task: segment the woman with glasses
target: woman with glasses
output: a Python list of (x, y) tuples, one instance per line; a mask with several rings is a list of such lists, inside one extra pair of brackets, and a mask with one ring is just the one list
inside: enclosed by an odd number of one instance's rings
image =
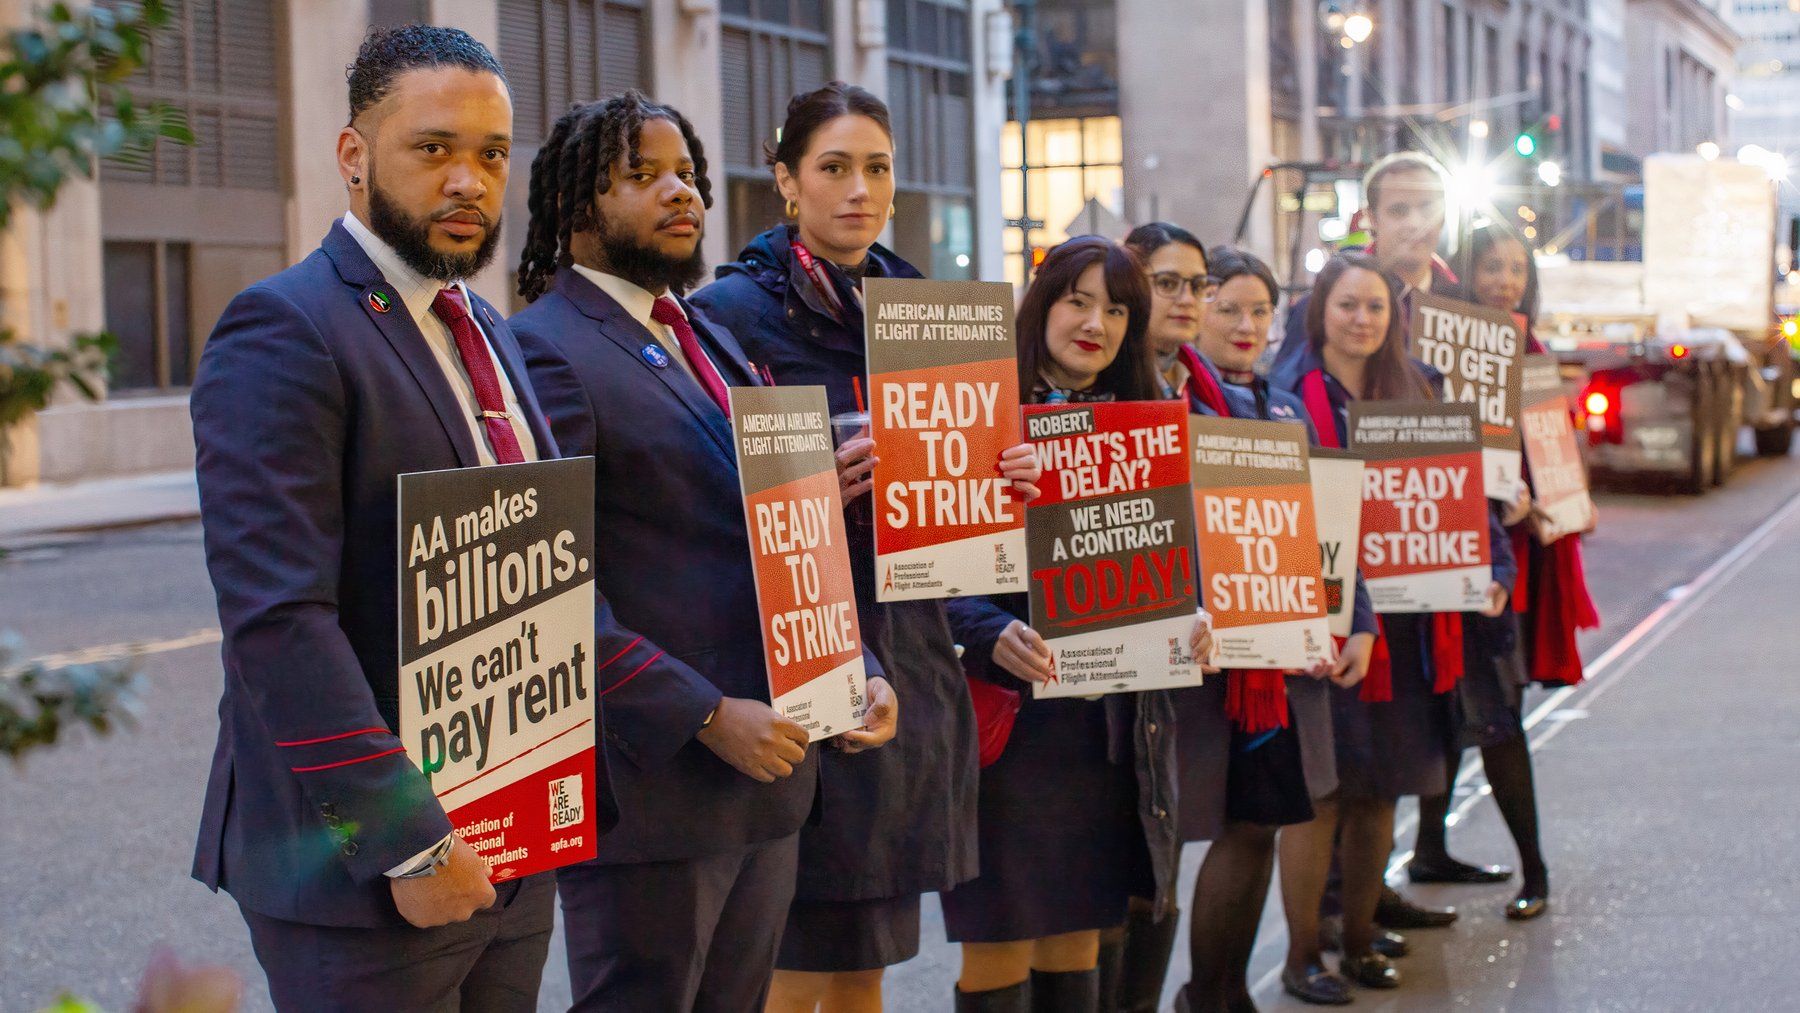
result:
[(1202, 305), (1213, 290), (1205, 247), (1193, 233), (1179, 226), (1161, 221), (1136, 227), (1125, 239), (1125, 245), (1141, 258), (1149, 279), (1153, 302), (1146, 331), (1166, 399), (1178, 396), (1188, 371), (1178, 355), (1183, 347), (1190, 347), (1198, 333)]

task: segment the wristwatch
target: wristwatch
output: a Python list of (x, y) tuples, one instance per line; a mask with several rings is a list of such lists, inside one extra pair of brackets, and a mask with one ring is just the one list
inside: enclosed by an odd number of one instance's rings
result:
[(420, 866), (401, 874), (394, 878), (401, 879), (423, 878), (437, 875), (443, 868), (447, 867), (455, 836), (451, 834), (446, 836), (425, 858)]

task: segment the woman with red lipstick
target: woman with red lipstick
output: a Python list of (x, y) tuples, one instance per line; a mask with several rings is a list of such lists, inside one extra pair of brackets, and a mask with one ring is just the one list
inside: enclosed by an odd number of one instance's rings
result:
[(1147, 331), (1165, 397), (1174, 398), (1182, 391), (1188, 368), (1181, 358), (1181, 350), (1191, 346), (1198, 336), (1203, 308), (1217, 281), (1209, 274), (1206, 248), (1190, 230), (1165, 222), (1155, 222), (1135, 227), (1123, 242), (1142, 260), (1151, 285), (1152, 304)]
[[(828, 749), (820, 755), (820, 819), (802, 829), (797, 889), (779, 951), (767, 1010), (783, 1013), (853, 1013), (881, 1010), (884, 969), (919, 952), (920, 894), (948, 889), (976, 875), (977, 732), (975, 715), (942, 600), (876, 603), (869, 493), (876, 448), (866, 435), (844, 441), (837, 452), (863, 634), (904, 700), (893, 747), (852, 755)], [(836, 82), (793, 98), (777, 144), (766, 153), (791, 221), (759, 235), (691, 301), (735, 336), (771, 383), (823, 385), (834, 416), (860, 410), (855, 384), (866, 382), (861, 278), (921, 276), (917, 270), (876, 241), (893, 214), (895, 156), (887, 106), (865, 89)], [(1036, 495), (1036, 450), (1024, 444), (1007, 451), (994, 465), (1025, 499)]]
[[(1168, 909), (1177, 862), (1171, 705), (1165, 691), (1119, 694), (1093, 699), (1035, 699), (1030, 688), (1051, 678), (1050, 655), (1041, 636), (1029, 626), (1026, 594), (952, 599), (950, 615), (971, 674), (1019, 695), (1021, 706), (999, 759), (982, 770), (979, 802), (980, 876), (942, 896), (947, 936), (962, 945), (963, 965), (955, 996), (957, 1011), (1092, 1013), (1099, 1005), (1099, 932), (1124, 923), (1131, 897), (1148, 897), (1158, 912)], [(1021, 387), (1035, 404), (1157, 399), (1158, 387), (1144, 330), (1150, 304), (1147, 281), (1136, 258), (1124, 248), (1097, 236), (1069, 240), (1049, 253), (1022, 302), (1017, 317)], [(1200, 657), (1210, 651), (1210, 635), (1198, 621), (1190, 645)]]
[[(1309, 1003), (1337, 1005), (1352, 1001), (1344, 978), (1370, 988), (1397, 988), (1401, 977), (1387, 956), (1377, 951), (1374, 919), (1392, 839), (1395, 806), (1402, 795), (1437, 795), (1447, 790), (1443, 757), (1449, 722), (1449, 697), (1463, 669), (1460, 615), (1390, 614), (1383, 616), (1385, 660), (1378, 649), (1367, 676), (1358, 687), (1339, 681), (1331, 693), (1338, 789), (1328, 798), (1315, 800), (1316, 819), (1282, 831), (1279, 844), (1283, 897), (1289, 928), (1289, 953), (1282, 977), (1287, 992)], [(1358, 397), (1377, 400), (1438, 399), (1441, 379), (1406, 355), (1397, 283), (1366, 253), (1342, 253), (1318, 274), (1304, 321), (1305, 347), (1276, 382), (1302, 399), (1324, 445), (1346, 446), (1349, 403)], [(1342, 958), (1337, 975), (1324, 970), (1320, 951), (1319, 908), (1337, 840), (1343, 913)], [(1486, 616), (1497, 616), (1505, 609), (1514, 571), (1510, 547), (1496, 529)]]
[[(1539, 838), (1534, 776), (1522, 719), (1522, 699), (1525, 683), (1574, 684), (1583, 677), (1576, 632), (1599, 623), (1583, 575), (1578, 532), (1547, 532), (1548, 543), (1540, 535), (1528, 494), (1507, 517), (1514, 551), (1524, 571), (1514, 611), (1492, 619), (1482, 618), (1472, 623), (1468, 672), (1461, 685), (1462, 736), (1450, 749), (1447, 772), (1453, 781), (1466, 742), (1479, 747), (1486, 778), (1520, 855), (1521, 890), (1505, 910), (1508, 918), (1519, 920), (1540, 916), (1548, 904), (1548, 874)], [(1465, 297), (1489, 307), (1520, 315), (1526, 326), (1528, 352), (1544, 351), (1528, 330), (1537, 304), (1535, 267), (1525, 241), (1499, 222), (1474, 230), (1470, 250), (1470, 285)], [(1470, 866), (1447, 854), (1445, 823), (1451, 797), (1446, 794), (1420, 798), (1420, 821), (1408, 877), (1415, 883), (1474, 883), (1503, 881), (1511, 870)]]

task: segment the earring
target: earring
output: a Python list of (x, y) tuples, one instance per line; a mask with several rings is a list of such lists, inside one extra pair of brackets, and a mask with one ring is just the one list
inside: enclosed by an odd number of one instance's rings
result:
[(791, 219), (797, 219), (799, 209), (797, 203), (791, 199), (785, 202), (785, 208), (786, 216)]
[(895, 205), (890, 204), (887, 216), (888, 220), (892, 220), (896, 217), (897, 210)]
[(350, 183), (353, 185), (358, 185), (361, 183), (361, 179), (359, 175), (352, 175), (350, 178)]

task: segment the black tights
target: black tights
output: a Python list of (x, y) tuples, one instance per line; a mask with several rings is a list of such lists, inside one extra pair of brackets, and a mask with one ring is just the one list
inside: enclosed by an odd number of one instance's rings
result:
[[(1524, 892), (1540, 895), (1547, 891), (1547, 872), (1539, 838), (1537, 805), (1528, 736), (1521, 731), (1499, 744), (1482, 746), (1480, 750), (1484, 771), (1495, 801), (1508, 827), (1518, 852)], [(1450, 807), (1451, 795), (1448, 791), (1443, 795), (1420, 798), (1419, 826), (1415, 844), (1415, 855), (1429, 861), (1448, 862), (1445, 821)], [(1461, 758), (1460, 753), (1452, 753), (1448, 758), (1449, 784), (1453, 786)]]
[(1216, 1013), (1249, 994), (1247, 972), (1272, 877), (1277, 827), (1237, 820), (1228, 822), (1220, 836), (1210, 844), (1196, 881), (1190, 928), (1192, 979), (1187, 998), (1192, 1013)]
[(1320, 907), (1331, 865), (1334, 839), (1337, 843), (1342, 882), (1343, 952), (1346, 956), (1367, 956), (1371, 951), (1375, 931), (1373, 920), (1392, 846), (1395, 803), (1390, 799), (1336, 799), (1329, 801), (1314, 800), (1315, 820), (1282, 829), (1278, 842), (1284, 909), (1288, 923), (1289, 945), (1286, 967), (1299, 975), (1310, 965), (1321, 964), (1319, 941)]

